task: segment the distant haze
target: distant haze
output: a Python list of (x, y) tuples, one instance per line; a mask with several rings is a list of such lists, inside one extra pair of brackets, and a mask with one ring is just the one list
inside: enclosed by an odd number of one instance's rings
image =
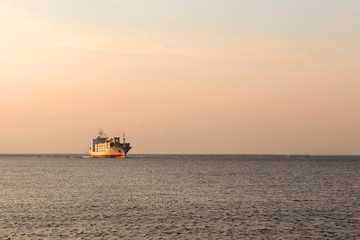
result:
[(130, 153), (260, 153), (349, 154), (360, 154), (360, 1), (354, 0), (281, 1), (203, 0), (194, 1), (98, 0), (1, 0), (0, 5), (0, 116), (1, 127), (0, 153), (83, 153), (88, 151), (90, 141), (101, 127), (110, 137), (124, 133), (133, 147)]

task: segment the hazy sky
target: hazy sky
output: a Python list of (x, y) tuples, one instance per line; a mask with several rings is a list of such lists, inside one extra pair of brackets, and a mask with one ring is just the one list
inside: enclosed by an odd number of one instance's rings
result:
[(0, 94), (1, 130), (0, 153), (83, 153), (88, 150), (90, 141), (101, 127), (110, 137), (125, 132), (133, 147), (130, 153), (294, 153), (321, 154), (360, 154), (360, 0), (246, 0), (77, 0), (0, 0)]

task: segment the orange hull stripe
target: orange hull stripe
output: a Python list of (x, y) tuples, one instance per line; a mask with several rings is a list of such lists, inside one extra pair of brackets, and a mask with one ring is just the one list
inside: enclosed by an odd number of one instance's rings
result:
[(97, 158), (118, 158), (125, 157), (125, 155), (92, 155), (92, 157)]

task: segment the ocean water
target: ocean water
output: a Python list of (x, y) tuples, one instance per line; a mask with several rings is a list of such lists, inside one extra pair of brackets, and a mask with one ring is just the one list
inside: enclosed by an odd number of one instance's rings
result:
[(78, 155), (0, 155), (0, 239), (197, 239), (360, 239), (360, 157), (324, 156), (225, 155), (132, 155), (124, 159), (94, 159)]

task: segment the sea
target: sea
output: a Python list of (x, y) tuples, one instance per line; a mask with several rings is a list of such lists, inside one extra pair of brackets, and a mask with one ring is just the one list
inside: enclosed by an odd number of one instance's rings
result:
[(90, 158), (89, 156), (65, 154), (59, 155), (11, 155), (1, 154), (0, 159), (0, 239), (255, 239), (360, 239), (360, 156), (265, 155), (130, 155), (126, 158)]

